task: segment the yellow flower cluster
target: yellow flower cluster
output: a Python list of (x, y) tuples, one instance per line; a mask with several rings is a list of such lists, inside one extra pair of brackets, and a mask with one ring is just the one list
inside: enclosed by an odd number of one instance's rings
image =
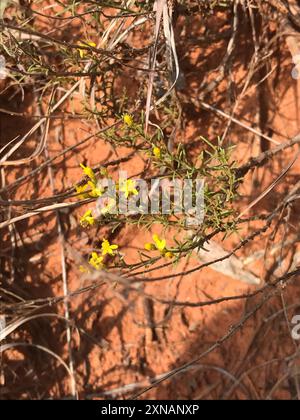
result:
[(104, 190), (98, 187), (97, 184), (97, 179), (95, 174), (92, 168), (91, 167), (80, 164), (81, 168), (82, 168), (83, 172), (89, 179), (84, 185), (76, 185), (75, 188), (77, 193), (79, 194), (80, 198), (96, 198), (101, 197), (104, 191)]
[[(105, 268), (104, 262), (104, 258), (106, 255), (115, 256), (115, 253), (118, 248), (118, 245), (114, 244), (110, 244), (110, 243), (107, 239), (103, 239), (101, 246), (101, 253), (95, 251), (91, 253), (91, 255), (88, 262), (90, 266), (97, 270), (101, 270)], [(89, 271), (88, 269), (81, 265), (80, 270), (80, 271), (84, 272)]]
[(154, 234), (152, 238), (153, 238), (154, 243), (146, 243), (145, 245), (145, 249), (148, 251), (152, 251), (156, 250), (159, 251), (162, 256), (168, 259), (172, 259), (174, 256), (174, 254), (170, 251), (167, 250), (167, 246), (166, 241), (165, 239), (161, 239), (158, 235)]
[(100, 270), (104, 268), (104, 264), (103, 263), (104, 257), (100, 255), (96, 252), (92, 252), (89, 260), (89, 264), (94, 268), (97, 270)]
[(117, 250), (119, 245), (111, 244), (110, 243), (107, 239), (103, 239), (101, 246), (103, 256), (108, 255), (114, 256), (115, 254), (115, 250)]
[(134, 125), (134, 121), (132, 115), (127, 113), (126, 113), (122, 115), (122, 117), (124, 124), (128, 127), (132, 127)]
[(84, 213), (85, 214), (81, 217), (80, 221), (80, 225), (83, 227), (87, 227), (91, 226), (95, 224), (95, 220), (94, 218), (91, 210), (89, 210)]
[[(104, 191), (103, 189), (98, 187), (96, 175), (91, 167), (80, 164), (84, 174), (89, 178), (85, 184), (81, 185), (76, 185), (75, 187), (76, 191), (81, 199), (88, 198), (97, 198), (102, 196)], [(95, 219), (92, 213), (92, 210), (87, 210), (81, 218), (80, 221), (80, 225), (85, 228), (95, 225)]]
[[(75, 186), (77, 192), (82, 199), (87, 198), (97, 198), (102, 197), (105, 190), (97, 185), (97, 179), (95, 174), (92, 168), (88, 166), (81, 164), (82, 169), (84, 174), (88, 177), (88, 181), (84, 184)], [(126, 198), (127, 198), (133, 195), (138, 195), (138, 191), (136, 187), (136, 181), (129, 179), (121, 179), (117, 185), (117, 189), (124, 194)], [(85, 228), (95, 225), (95, 219), (93, 215), (92, 210), (87, 210), (84, 214), (80, 219), (80, 225)], [(112, 209), (117, 205), (115, 198), (106, 198), (103, 203), (104, 205), (101, 211), (102, 215), (106, 215)], [(108, 176), (107, 171), (102, 169), (101, 174), (102, 175)]]

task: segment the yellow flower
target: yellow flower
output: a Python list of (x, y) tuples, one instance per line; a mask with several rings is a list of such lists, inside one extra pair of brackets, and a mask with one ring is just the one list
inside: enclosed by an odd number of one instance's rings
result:
[(171, 252), (169, 251), (165, 253), (164, 256), (165, 258), (170, 259), (174, 258), (174, 254)]
[(85, 227), (94, 225), (95, 224), (95, 220), (92, 214), (92, 212), (91, 210), (87, 210), (84, 215), (81, 217), (80, 222), (81, 226)]
[[(84, 43), (80, 42), (78, 44), (79, 46), (84, 47), (90, 46), (92, 47), (96, 47), (96, 44), (93, 42), (89, 41)], [(80, 57), (80, 58), (84, 58), (86, 55), (88, 51), (84, 49), (78, 48), (79, 53)]]
[(88, 197), (88, 194), (86, 193), (85, 192), (88, 186), (89, 185), (85, 184), (83, 185), (76, 185), (75, 187), (76, 191), (79, 195), (80, 198), (84, 199)]
[(110, 244), (108, 240), (104, 239), (102, 242), (101, 248), (102, 250), (102, 255), (104, 256), (108, 254), (112, 256), (115, 254), (114, 250), (118, 249), (118, 245)]
[(154, 244), (152, 243), (146, 243), (144, 246), (147, 251), (149, 251), (158, 250), (163, 257), (167, 259), (171, 259), (174, 258), (174, 254), (170, 251), (167, 250), (166, 245), (166, 240), (164, 239), (160, 239), (158, 235), (154, 234), (153, 237)]
[(123, 121), (128, 127), (132, 127), (134, 123), (134, 121), (132, 115), (131, 115), (127, 113), (122, 115)]
[(99, 188), (93, 181), (88, 181), (88, 185), (91, 189), (92, 190), (88, 193), (90, 197), (97, 198), (97, 197), (101, 197), (103, 193), (103, 189)]
[(136, 181), (130, 179), (128, 180), (120, 180), (119, 191), (123, 192), (126, 198), (127, 198), (131, 195), (138, 195), (138, 192), (136, 188)]
[(165, 239), (161, 239), (157, 236), (159, 235), (154, 234), (153, 236), (153, 240), (155, 244), (156, 249), (162, 253), (165, 253), (166, 245), (166, 241)]
[(104, 260), (103, 256), (97, 254), (99, 253), (95, 252), (92, 252), (91, 256), (89, 260), (89, 264), (97, 270), (99, 270), (103, 269), (104, 266), (103, 261)]
[(92, 168), (88, 166), (86, 166), (82, 164), (80, 164), (80, 165), (83, 170), (84, 174), (88, 176), (92, 182), (94, 182), (95, 185), (96, 183), (96, 177), (94, 172)]
[(144, 246), (145, 250), (150, 251), (152, 251), (156, 249), (155, 245), (151, 243), (146, 243)]
[(156, 158), (160, 159), (161, 157), (161, 149), (158, 147), (153, 147), (153, 154)]

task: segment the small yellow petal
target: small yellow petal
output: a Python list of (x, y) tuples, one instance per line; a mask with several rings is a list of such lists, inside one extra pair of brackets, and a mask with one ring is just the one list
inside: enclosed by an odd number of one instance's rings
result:
[(97, 186), (94, 181), (90, 181), (89, 180), (88, 185), (91, 189), (90, 193), (89, 191), (89, 196), (94, 198), (101, 197), (103, 193), (103, 191), (102, 189), (97, 187)]
[[(88, 42), (78, 42), (78, 46), (81, 47), (88, 47), (86, 46), (96, 47), (96, 45), (95, 43), (91, 41), (86, 41)], [(87, 50), (80, 48), (78, 48), (79, 53), (80, 57), (80, 58), (84, 58), (88, 52)]]
[(173, 253), (168, 251), (168, 253), (167, 251), (164, 255), (165, 258), (170, 259), (174, 258), (174, 254)]
[(84, 174), (88, 176), (92, 182), (96, 183), (96, 177), (94, 172), (92, 168), (88, 166), (86, 166), (82, 164), (80, 164), (80, 165), (83, 170)]
[(163, 252), (165, 250), (166, 246), (166, 240), (164, 239), (161, 240), (158, 236), (159, 235), (154, 234), (153, 237), (153, 239), (155, 243), (156, 248), (161, 252)]
[(159, 159), (161, 156), (161, 152), (160, 148), (156, 147), (154, 147), (153, 150), (153, 155), (157, 158)]
[(152, 251), (156, 249), (155, 245), (151, 243), (146, 243), (144, 246), (145, 250), (150, 251)]
[(132, 127), (134, 123), (133, 117), (129, 114), (124, 114), (123, 117), (123, 121), (128, 127)]
[(75, 187), (76, 191), (79, 195), (79, 198), (83, 199), (88, 198), (88, 194), (85, 193), (86, 190), (88, 186), (89, 185), (85, 184), (83, 185), (76, 185)]

